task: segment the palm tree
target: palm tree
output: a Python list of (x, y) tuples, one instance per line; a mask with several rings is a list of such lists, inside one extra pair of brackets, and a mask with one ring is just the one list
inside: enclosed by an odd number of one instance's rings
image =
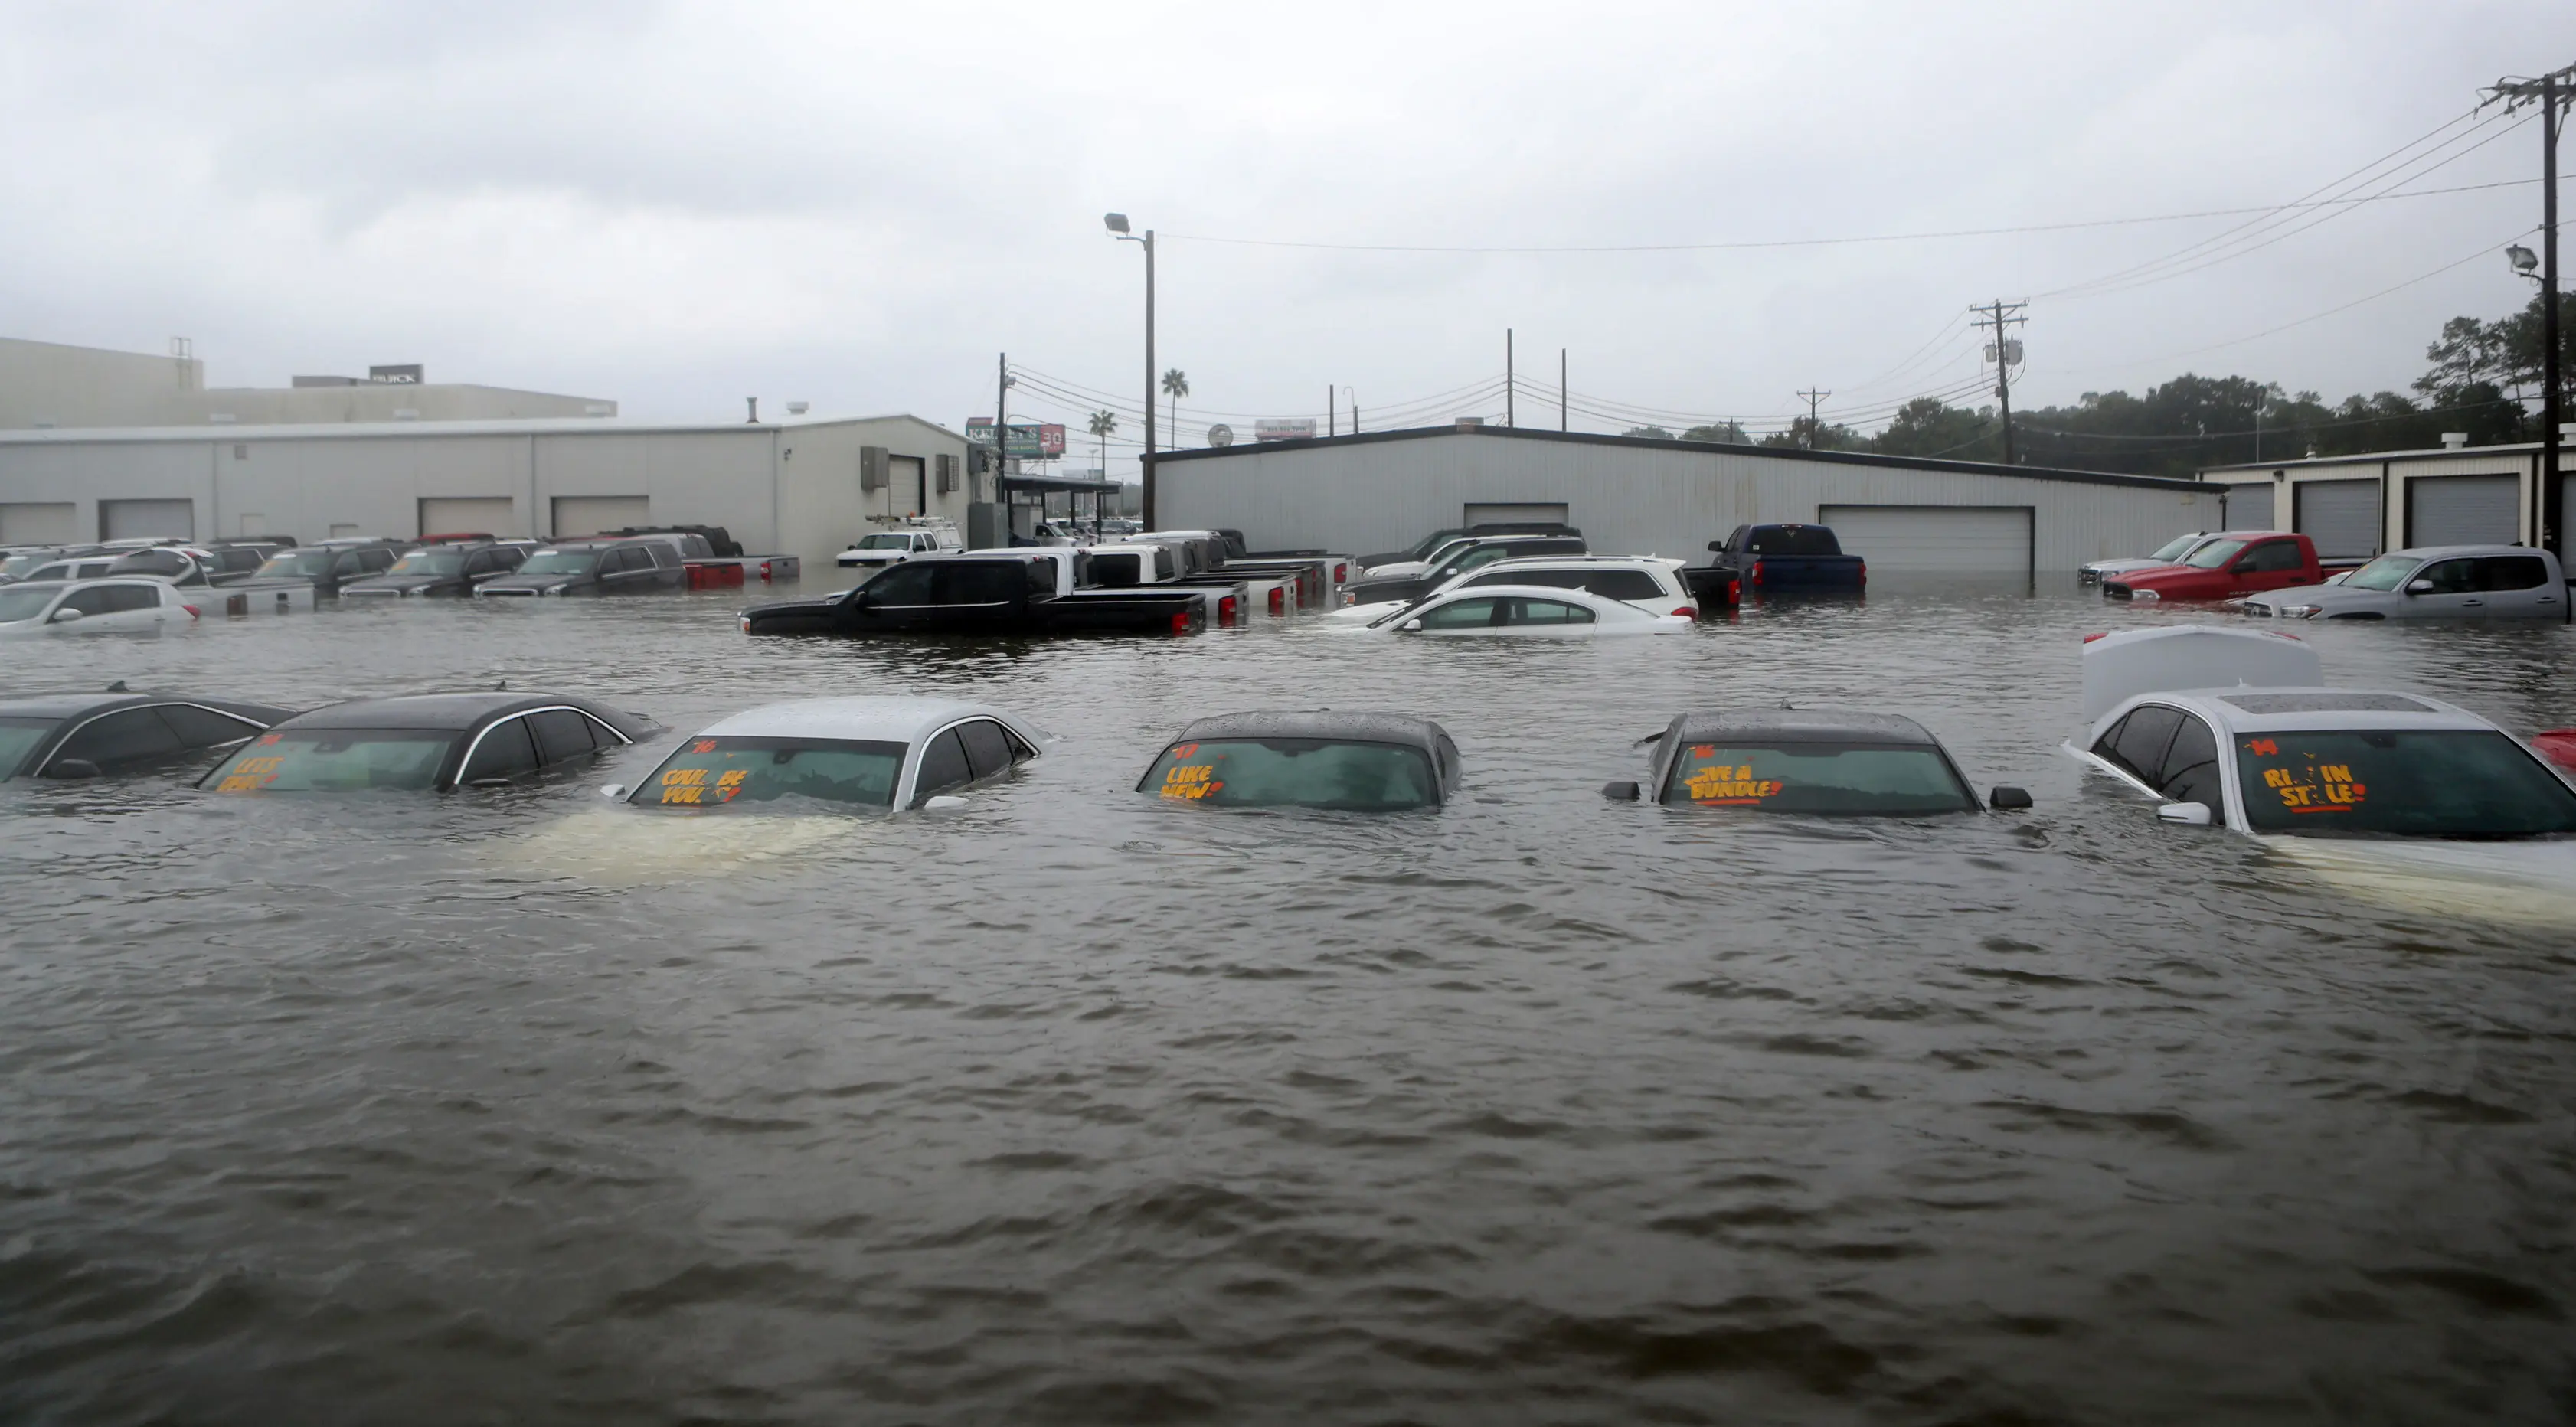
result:
[(1187, 396), (1190, 391), (1188, 379), (1182, 370), (1176, 367), (1166, 371), (1161, 378), (1161, 389), (1171, 401), (1171, 446), (1177, 450), (1177, 406), (1180, 399)]
[(1103, 409), (1094, 412), (1089, 419), (1089, 430), (1100, 442), (1100, 477), (1106, 479), (1105, 445), (1107, 436), (1117, 429), (1117, 417), (1111, 410)]

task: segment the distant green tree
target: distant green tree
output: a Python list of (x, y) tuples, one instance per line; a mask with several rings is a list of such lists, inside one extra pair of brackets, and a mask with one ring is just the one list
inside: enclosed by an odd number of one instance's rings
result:
[(1898, 410), (1887, 427), (1866, 443), (1867, 449), (1884, 454), (1926, 458), (1941, 457), (1962, 460), (1995, 460), (2000, 458), (2000, 426), (1991, 407), (1976, 411), (1948, 406), (1936, 398), (1924, 397), (1911, 400)]
[(1180, 400), (1190, 394), (1190, 386), (1185, 373), (1176, 367), (1166, 371), (1161, 378), (1161, 389), (1170, 398), (1171, 412), (1171, 447), (1178, 449), (1177, 434), (1178, 405)]
[(1767, 435), (1758, 443), (1763, 447), (1777, 449), (1851, 450), (1864, 448), (1868, 441), (1850, 426), (1832, 423), (1818, 423), (1807, 417), (1795, 417), (1786, 430)]
[(1722, 422), (1691, 427), (1682, 434), (1683, 440), (1745, 445), (1753, 444), (1751, 438), (1740, 422), (1731, 419)]
[(1622, 433), (1625, 437), (1673, 440), (1673, 433), (1657, 425), (1648, 425), (1630, 428)]
[(1111, 410), (1103, 409), (1093, 412), (1089, 419), (1089, 432), (1099, 439), (1100, 464), (1099, 468), (1104, 479), (1107, 471), (1105, 456), (1106, 437), (1117, 430), (1117, 416)]

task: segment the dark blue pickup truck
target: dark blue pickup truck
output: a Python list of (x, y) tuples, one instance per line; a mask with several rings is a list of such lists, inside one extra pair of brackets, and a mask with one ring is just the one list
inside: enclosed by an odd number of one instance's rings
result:
[(1832, 529), (1821, 525), (1785, 523), (1740, 525), (1726, 540), (1710, 543), (1711, 560), (1707, 564), (1687, 566), (1681, 572), (1686, 587), (1706, 611), (1734, 607), (1751, 595), (1773, 593), (1860, 592), (1866, 588), (1867, 568), (1864, 558), (1843, 553)]

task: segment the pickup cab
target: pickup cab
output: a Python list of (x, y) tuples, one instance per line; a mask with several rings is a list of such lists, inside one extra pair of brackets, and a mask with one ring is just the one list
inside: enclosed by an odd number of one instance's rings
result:
[(1843, 553), (1832, 529), (1815, 523), (1741, 524), (1724, 540), (1709, 543), (1710, 563), (1684, 567), (1683, 582), (1705, 611), (1740, 605), (1747, 595), (1789, 592), (1862, 592), (1867, 586), (1867, 568), (1864, 558)]
[(952, 524), (944, 521), (933, 524), (926, 521), (916, 521), (899, 528), (876, 532), (863, 537), (838, 554), (836, 564), (842, 568), (875, 569), (901, 562), (914, 556), (963, 549), (963, 543)]
[(858, 637), (897, 634), (1045, 636), (1078, 633), (1192, 633), (1207, 627), (1205, 604), (1199, 589), (1091, 588), (1083, 578), (1085, 555), (1077, 549), (1058, 547), (918, 556), (880, 572), (852, 590), (820, 598), (773, 602), (742, 611), (739, 624), (745, 634), (795, 634)]
[(2323, 575), (2315, 548), (2309, 536), (2283, 531), (2238, 531), (2206, 544), (2186, 556), (2180, 563), (2130, 572), (2103, 581), (2102, 590), (2109, 599), (2134, 601), (2225, 600), (2322, 583)]

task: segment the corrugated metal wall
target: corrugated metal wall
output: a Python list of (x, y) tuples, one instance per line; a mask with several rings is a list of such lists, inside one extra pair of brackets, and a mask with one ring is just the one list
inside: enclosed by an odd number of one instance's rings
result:
[(2130, 485), (1803, 459), (1748, 448), (1724, 451), (1531, 438), (1487, 430), (1374, 441), (1321, 442), (1165, 460), (1158, 468), (1158, 522), (1168, 528), (1236, 528), (1260, 548), (1325, 548), (1358, 554), (1397, 548), (1439, 528), (1458, 525), (1469, 502), (1562, 502), (1597, 552), (1693, 556), (1743, 522), (1815, 521), (1823, 505), (2030, 507), (2037, 571), (2071, 571), (2089, 560), (2145, 553), (2175, 534), (2218, 525), (2218, 493), (2181, 483)]

